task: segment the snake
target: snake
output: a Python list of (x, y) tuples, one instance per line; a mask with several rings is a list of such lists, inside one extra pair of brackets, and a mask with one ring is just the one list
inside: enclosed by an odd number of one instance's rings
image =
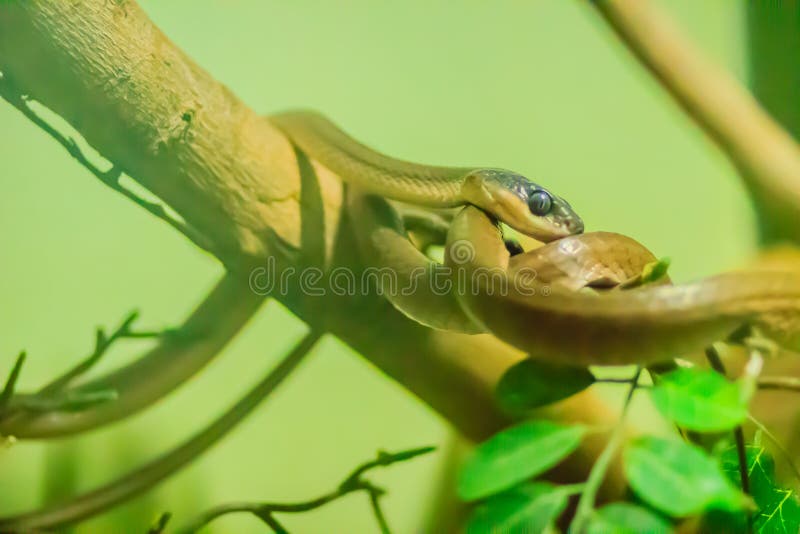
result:
[(370, 148), (351, 137), (322, 114), (308, 110), (295, 110), (275, 114), (269, 117), (270, 122), (285, 134), (291, 142), (307, 155), (332, 171), (348, 183), (365, 192), (420, 206), (443, 208), (471, 205), (477, 206), (519, 232), (545, 242), (580, 233), (584, 230), (584, 223), (567, 201), (519, 173), (504, 169), (489, 167), (452, 167), (418, 164), (389, 157)]
[[(378, 153), (351, 138), (322, 115), (312, 112), (290, 112), (270, 117), (297, 147), (355, 187), (348, 194), (348, 207), (355, 223), (353, 229), (366, 264), (381, 269), (392, 269), (396, 276), (393, 288), (381, 287), (389, 301), (409, 319), (430, 327), (470, 334), (490, 333), (534, 357), (570, 365), (594, 365), (649, 364), (695, 353), (746, 328), (792, 351), (800, 350), (800, 271), (771, 266), (734, 271), (683, 284), (656, 284), (611, 292), (601, 288), (620, 287), (656, 259), (647, 248), (625, 235), (608, 232), (583, 232), (583, 222), (566, 201), (515, 172), (492, 168), (462, 168), (438, 167), (402, 161)], [(414, 245), (398, 211), (385, 198), (427, 207), (461, 207), (448, 228), (444, 263), (432, 259)], [(512, 256), (505, 244), (501, 222), (546, 244)], [(450, 280), (449, 289), (443, 290), (430, 280)]]

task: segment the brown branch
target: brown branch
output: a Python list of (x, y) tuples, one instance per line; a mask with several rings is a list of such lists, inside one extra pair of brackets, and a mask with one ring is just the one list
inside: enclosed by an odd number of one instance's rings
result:
[(755, 201), (759, 217), (771, 227), (784, 227), (793, 239), (800, 240), (800, 227), (795, 222), (800, 219), (800, 149), (792, 137), (769, 116), (746, 90), (729, 75), (706, 58), (650, 0), (589, 0), (627, 47), (699, 126), (715, 141), (739, 170)]

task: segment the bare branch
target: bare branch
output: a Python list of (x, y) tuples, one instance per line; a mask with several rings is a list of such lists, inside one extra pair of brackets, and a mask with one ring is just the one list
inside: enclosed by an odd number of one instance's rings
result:
[(396, 453), (379, 452), (376, 459), (367, 462), (357, 467), (339, 484), (338, 488), (320, 497), (297, 503), (235, 503), (219, 506), (202, 514), (180, 529), (179, 533), (189, 534), (195, 532), (214, 520), (227, 514), (244, 512), (254, 514), (272, 527), (275, 532), (283, 532), (274, 518), (274, 513), (300, 513), (310, 511), (330, 503), (353, 492), (364, 491), (369, 495), (371, 507), (378, 523), (380, 529), (383, 534), (389, 534), (389, 528), (379, 502), (381, 496), (385, 494), (384, 490), (374, 485), (363, 477), (367, 472), (376, 468), (390, 465), (412, 459), (416, 457), (434, 451), (435, 447), (424, 447)]

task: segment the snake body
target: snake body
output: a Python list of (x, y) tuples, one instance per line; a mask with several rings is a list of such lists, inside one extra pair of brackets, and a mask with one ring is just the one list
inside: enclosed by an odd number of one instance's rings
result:
[[(509, 257), (498, 229), (481, 211), (466, 207), (453, 221), (448, 239), (450, 248), (468, 238), (474, 249), (468, 261), (455, 261), (451, 253), (444, 255), (457, 277), (460, 270), (473, 285), (456, 295), (464, 310), (475, 322), (504, 340), (533, 355), (564, 363), (583, 364), (617, 364), (660, 361), (695, 352), (727, 337), (742, 326), (751, 325), (786, 349), (800, 349), (800, 273), (776, 269), (759, 269), (721, 274), (692, 283), (672, 286), (666, 285), (600, 294), (572, 291), (545, 283), (520, 284), (508, 278)], [(640, 259), (632, 258), (625, 236), (584, 234), (570, 239), (585, 244), (574, 253), (592, 263), (601, 271), (612, 264), (635, 265), (648, 256), (635, 253)], [(556, 251), (561, 242), (555, 242), (544, 256), (561, 260), (564, 253)], [(505, 277), (482, 277), (475, 274), (486, 269), (500, 270)], [(614, 253), (602, 255), (603, 248)]]
[(461, 192), (463, 180), (472, 170), (468, 168), (424, 165), (404, 161), (381, 154), (355, 140), (322, 115), (312, 111), (291, 111), (270, 116), (270, 121), (287, 134), (295, 144), (310, 156), (338, 174), (345, 180), (368, 192), (417, 205), (437, 207), (453, 207), (464, 203)]
[[(565, 224), (565, 219), (579, 220), (566, 202), (553, 196), (559, 209), (554, 217), (562, 224), (554, 225), (552, 216), (527, 227), (508, 210), (521, 211), (520, 205), (494, 202), (525, 178), (504, 170), (438, 167), (400, 161), (378, 153), (352, 139), (324, 117), (304, 111), (273, 116), (270, 120), (300, 149), (356, 187), (348, 195), (356, 235), (367, 265), (394, 270), (397, 286), (383, 289), (394, 306), (412, 319), (431, 327), (470, 333), (488, 332), (532, 355), (563, 363), (582, 364), (649, 363), (692, 353), (723, 339), (744, 326), (751, 326), (789, 350), (800, 350), (800, 272), (769, 268), (723, 274), (688, 284), (651, 286), (611, 292), (576, 291), (585, 287), (613, 287), (635, 277), (654, 257), (646, 248), (623, 235), (599, 232), (577, 235), (583, 228)], [(466, 205), (450, 224), (445, 265), (435, 262), (418, 250), (408, 238), (402, 222), (390, 204), (374, 194), (423, 206), (444, 207)], [(550, 243), (512, 258), (508, 255), (497, 219)], [(466, 279), (473, 285), (441, 291), (429, 280), (448, 276), (455, 285)], [(493, 190), (486, 196), (475, 195), (475, 187)], [(454, 249), (467, 243), (469, 248), (466, 255)]]

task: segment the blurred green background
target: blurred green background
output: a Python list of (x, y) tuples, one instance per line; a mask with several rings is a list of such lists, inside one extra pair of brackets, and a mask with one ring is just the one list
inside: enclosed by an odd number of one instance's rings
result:
[[(145, 0), (142, 5), (167, 35), (259, 112), (267, 113), (297, 106), (319, 108), (359, 138), (392, 155), (430, 163), (501, 166), (516, 169), (567, 197), (586, 219), (589, 230), (625, 231), (673, 262), (672, 275), (682, 281), (739, 264), (754, 247), (753, 214), (731, 166), (628, 55), (585, 3), (561, 0), (472, 0), (453, 3), (408, 0), (403, 2), (215, 0)], [(176, 325), (222, 273), (219, 265), (162, 223), (98, 183), (63, 150), (8, 105), (0, 101), (0, 369), (9, 369), (19, 349), (30, 352), (20, 385), (31, 390), (90, 351), (94, 325), (115, 326), (132, 307), (142, 310), (141, 327)], [(156, 490), (78, 528), (78, 532), (142, 532), (159, 511), (172, 510), (178, 522), (211, 505), (238, 499), (302, 500), (331, 489), (347, 471), (382, 448), (392, 450), (447, 441), (448, 427), (438, 416), (337, 341), (327, 338), (301, 370), (224, 442)], [(269, 303), (218, 360), (191, 383), (146, 412), (109, 428), (54, 443), (24, 443), (0, 452), (0, 513), (20, 512), (67, 493), (89, 489), (127, 471), (183, 439), (225, 408), (300, 337), (305, 327), (278, 305)], [(672, 0), (665, 6), (706, 52), (744, 80), (742, 4), (728, 0)], [(441, 457), (434, 455), (384, 471), (374, 478), (391, 489), (386, 504), (389, 521), (398, 533), (420, 532)], [(366, 499), (359, 494), (306, 515), (284, 516), (287, 527), (300, 532), (376, 532)], [(241, 515), (215, 522), (209, 532), (264, 532), (259, 521)], [(135, 357), (147, 344), (130, 343), (119, 346), (100, 366), (105, 370)]]

